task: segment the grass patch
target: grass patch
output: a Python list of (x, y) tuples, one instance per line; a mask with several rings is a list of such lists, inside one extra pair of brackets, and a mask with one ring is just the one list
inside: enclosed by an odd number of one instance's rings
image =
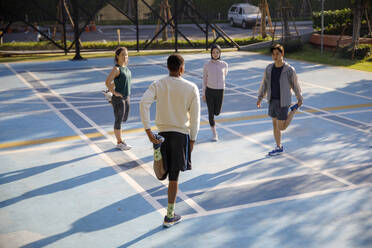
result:
[[(5, 43), (2, 45), (0, 45), (0, 50), (16, 51), (29, 50), (27, 51), (48, 50), (53, 50), (60, 51), (60, 49), (52, 43), (48, 41), (42, 41), (40, 42), (17, 42)], [(82, 49), (87, 49), (91, 50), (100, 49), (113, 50), (119, 46), (118, 41), (110, 41), (108, 42), (82, 42)], [(174, 49), (174, 41), (175, 40), (171, 39), (166, 41), (157, 40), (151, 43), (148, 47), (150, 49)], [(258, 35), (257, 37), (241, 38), (233, 39), (236, 43), (242, 46), (264, 41), (270, 40), (270, 36), (264, 39)], [(200, 40), (191, 40), (192, 44), (196, 47), (191, 46), (186, 40), (179, 40), (178, 43), (179, 48), (205, 48), (205, 38)], [(137, 46), (136, 41), (127, 41), (123, 42), (120, 42), (120, 46), (124, 46), (131, 50), (135, 50)], [(230, 45), (220, 38), (215, 42), (222, 47), (227, 47)], [(139, 43), (140, 49), (144, 48), (146, 42), (142, 40)], [(69, 40), (67, 43), (67, 47), (70, 47), (71, 43)], [(213, 39), (209, 39), (209, 43), (213, 43)], [(59, 41), (57, 43), (62, 46), (64, 45)]]
[[(322, 55), (320, 52), (320, 48), (314, 46), (310, 44), (305, 44), (303, 50), (299, 52), (291, 53), (286, 53), (285, 56), (286, 58), (298, 60), (315, 63), (336, 66), (340, 66), (358, 70), (367, 71), (372, 72), (372, 55), (365, 59), (361, 60), (352, 60), (340, 58), (338, 54), (334, 54), (334, 52), (329, 50), (324, 50)], [(261, 49), (256, 52), (270, 56), (270, 52), (269, 49)]]
[[(66, 55), (60, 53), (56, 54), (55, 52), (50, 54), (42, 54), (20, 55), (13, 55), (9, 57), (0, 57), (0, 63), (23, 62), (51, 61), (64, 60), (69, 60), (73, 58), (75, 54), (73, 53)], [(171, 50), (153, 50), (151, 51), (142, 51), (138, 52), (134, 51), (129, 51), (129, 57), (138, 56), (161, 55), (173, 54), (175, 52)], [(86, 59), (99, 58), (114, 58), (114, 52), (102, 52), (98, 53), (86, 52), (81, 52), (81, 56)], [(210, 53), (210, 51), (200, 49), (195, 50), (179, 50), (179, 54), (202, 53)], [(232, 48), (228, 49), (223, 49), (223, 51), (235, 51), (238, 49)]]

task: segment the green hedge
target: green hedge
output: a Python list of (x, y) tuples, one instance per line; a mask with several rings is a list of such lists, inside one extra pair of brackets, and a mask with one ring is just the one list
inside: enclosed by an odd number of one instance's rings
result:
[[(333, 35), (340, 34), (345, 26), (346, 26), (344, 33), (344, 35), (352, 35), (352, 30), (353, 14), (351, 8), (346, 8), (338, 10), (330, 11), (324, 11), (324, 33)], [(321, 31), (321, 12), (313, 12), (312, 19), (313, 17), (313, 26), (316, 31)], [(362, 21), (361, 33), (361, 37), (368, 34), (368, 29), (367, 22), (364, 15)]]
[[(4, 43), (0, 46), (0, 50), (58, 50), (58, 48), (52, 43), (48, 41), (42, 41), (40, 42), (20, 42)], [(82, 42), (82, 49), (87, 49), (92, 50), (101, 49), (112, 50), (118, 47), (119, 45), (117, 41), (112, 41), (108, 42)], [(169, 40), (164, 42), (162, 41), (155, 41), (147, 48), (152, 49), (174, 49), (174, 40)], [(251, 44), (263, 41), (270, 40), (270, 36), (264, 39), (259, 36), (253, 38), (249, 38), (233, 39), (236, 43), (242, 46)], [(135, 50), (137, 47), (136, 41), (130, 41), (126, 42), (121, 42), (119, 46), (124, 46), (131, 50)], [(205, 47), (205, 40), (192, 40), (192, 42), (196, 48), (201, 48)], [(179, 48), (192, 48), (187, 41), (183, 40), (179, 40)], [(223, 39), (219, 39), (216, 43), (223, 47), (229, 47), (228, 43), (226, 43)], [(145, 41), (140, 41), (140, 50), (145, 46)], [(70, 46), (72, 42), (67, 42), (67, 45)], [(210, 43), (214, 40), (209, 40)], [(57, 42), (60, 44), (62, 42)]]
[[(354, 54), (354, 59), (361, 60), (365, 58), (369, 57), (372, 51), (372, 45), (364, 44), (360, 44), (362, 45), (357, 46)], [(351, 59), (352, 57), (352, 46), (347, 46), (343, 47), (340, 53), (340, 54), (342, 58)]]

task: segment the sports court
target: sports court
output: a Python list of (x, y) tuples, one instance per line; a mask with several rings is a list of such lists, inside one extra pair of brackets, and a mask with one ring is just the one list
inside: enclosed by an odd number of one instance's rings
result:
[[(133, 148), (129, 151), (116, 150), (113, 132), (113, 109), (103, 96), (104, 82), (113, 65), (113, 58), (77, 61), (35, 62), (0, 64), (0, 247), (213, 247), (372, 247), (372, 73), (288, 60), (296, 69), (304, 97), (304, 104), (282, 137), (285, 152), (281, 156), (269, 157), (265, 156), (274, 146), (271, 119), (267, 117), (267, 102), (260, 109), (256, 108), (256, 96), (265, 66), (271, 62), (271, 57), (245, 52), (224, 52), (221, 58), (229, 64), (223, 109), (217, 124), (220, 140), (212, 143), (206, 104), (201, 104), (201, 127), (192, 156), (193, 170), (181, 173), (176, 210), (183, 218), (182, 222), (168, 229), (161, 227), (167, 204), (167, 181), (157, 181), (152, 170), (153, 150), (142, 127), (139, 115), (139, 100), (151, 82), (167, 75), (166, 55), (130, 57), (129, 67), (132, 72), (131, 112), (127, 123), (123, 125), (123, 137)], [(184, 55), (186, 64), (185, 78), (196, 83), (201, 90), (203, 65), (210, 57), (208, 53)], [(152, 104), (152, 121), (155, 108)]]

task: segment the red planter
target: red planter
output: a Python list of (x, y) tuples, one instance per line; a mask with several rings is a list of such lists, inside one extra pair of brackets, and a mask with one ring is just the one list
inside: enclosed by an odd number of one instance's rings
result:
[[(337, 43), (340, 38), (340, 35), (324, 35), (324, 39), (323, 41), (324, 46), (329, 47), (337, 47)], [(341, 41), (340, 39), (339, 45), (340, 47), (350, 45), (352, 42), (352, 37), (350, 36), (342, 36)], [(316, 33), (313, 33), (310, 39), (310, 43), (317, 45), (321, 45), (321, 35)], [(372, 38), (360, 38), (359, 43), (362, 44), (372, 44)]]

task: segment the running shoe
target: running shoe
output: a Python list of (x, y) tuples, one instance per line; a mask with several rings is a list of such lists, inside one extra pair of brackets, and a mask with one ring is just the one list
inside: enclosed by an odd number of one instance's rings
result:
[(290, 107), (291, 111), (297, 110), (299, 107), (297, 103), (296, 104)]
[(181, 216), (176, 214), (173, 214), (175, 215), (171, 218), (168, 218), (166, 215), (164, 218), (163, 226), (167, 228), (168, 228), (180, 222), (181, 220)]
[(102, 90), (102, 92), (105, 96), (109, 103), (113, 102), (112, 101), (112, 97), (113, 95), (107, 88), (106, 90)]
[(213, 138), (212, 136), (212, 141), (213, 141), (217, 142), (219, 138), (218, 139), (218, 134), (215, 126), (213, 129), (212, 127)]
[(268, 153), (269, 156), (276, 156), (282, 154), (284, 150), (283, 146), (279, 147), (277, 146), (276, 148)]
[(132, 147), (124, 142), (117, 144), (116, 148), (123, 150), (130, 150)]

